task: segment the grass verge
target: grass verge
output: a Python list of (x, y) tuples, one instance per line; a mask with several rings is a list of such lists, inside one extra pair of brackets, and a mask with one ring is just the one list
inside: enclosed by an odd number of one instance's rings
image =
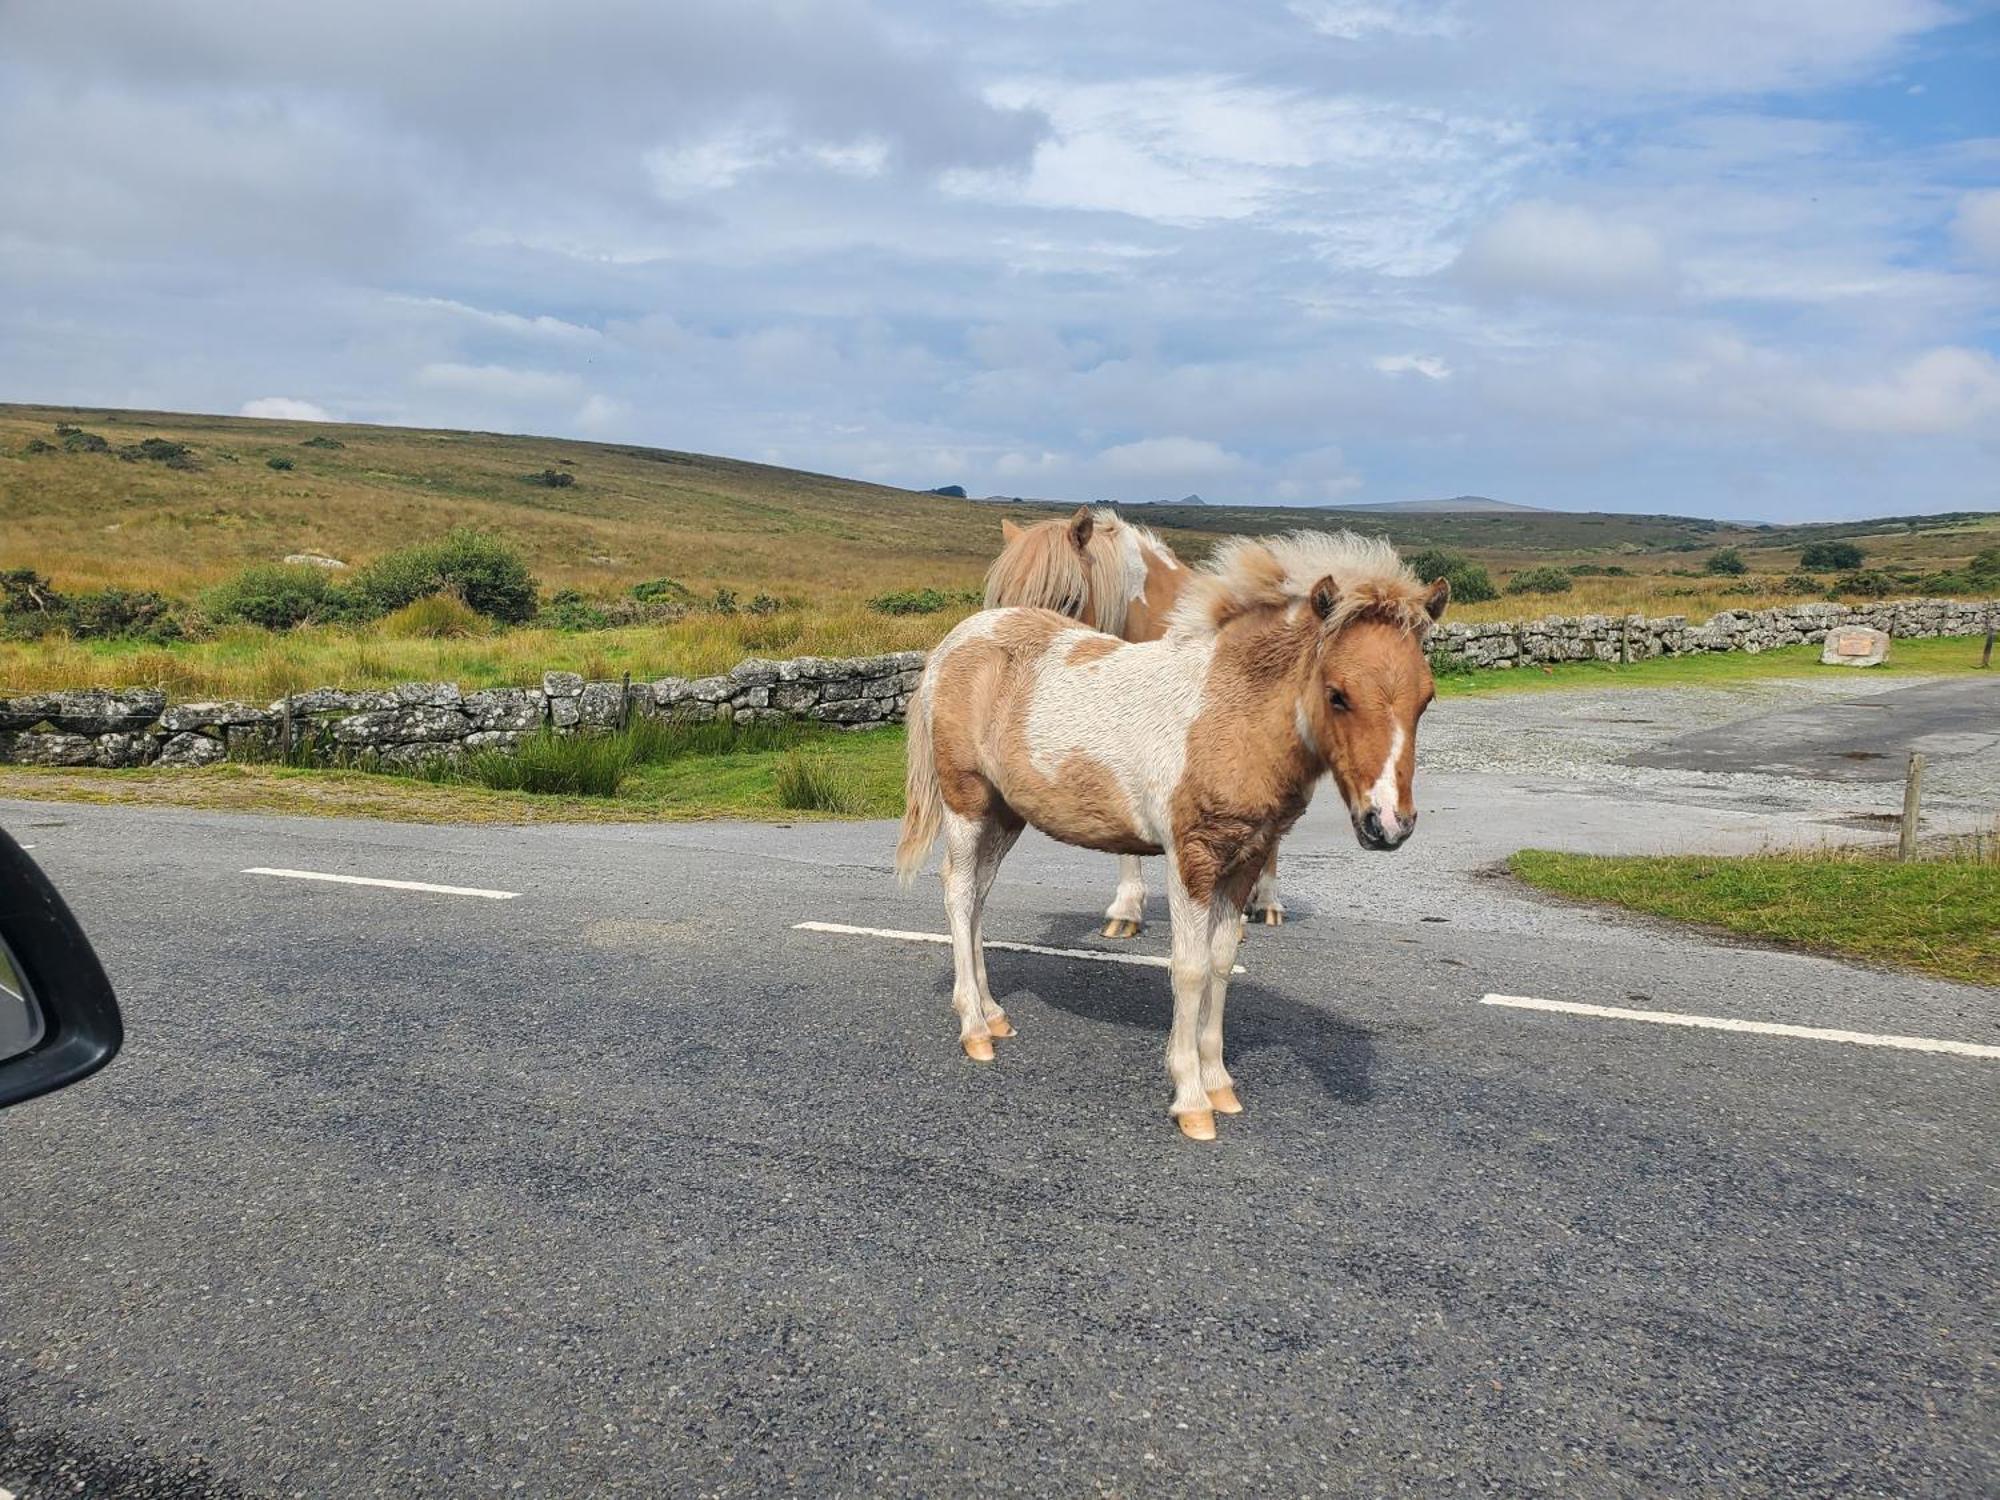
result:
[[(722, 747), (627, 761), (614, 796), (498, 789), (480, 784), (469, 774), (450, 779), (234, 763), (202, 768), (107, 770), (0, 766), (0, 797), (374, 819), (431, 824), (673, 821), (732, 818), (790, 822), (835, 816), (894, 817), (901, 813), (904, 736), (898, 727), (840, 733), (805, 729), (792, 735), (748, 736)], [(788, 805), (780, 788), (780, 775), (794, 755), (801, 755), (834, 780), (839, 806)]]
[(1876, 668), (1820, 667), (1820, 645), (1782, 647), (1754, 654), (1737, 652), (1654, 659), (1624, 665), (1604, 662), (1581, 662), (1439, 674), (1436, 685), (1440, 696), (1471, 696), (1580, 687), (1726, 685), (1774, 678), (1846, 673), (1860, 692), (1871, 675), (1954, 675), (1979, 672), (1983, 639), (1977, 636), (1894, 641), (1889, 661)]
[(2000, 987), (2000, 851), (1992, 840), (1959, 842), (1918, 861), (1897, 864), (1873, 850), (1831, 849), (1738, 856), (1593, 856), (1524, 849), (1508, 862), (1514, 875), (1534, 886), (1561, 895), (1838, 955), (1899, 966), (1937, 977)]

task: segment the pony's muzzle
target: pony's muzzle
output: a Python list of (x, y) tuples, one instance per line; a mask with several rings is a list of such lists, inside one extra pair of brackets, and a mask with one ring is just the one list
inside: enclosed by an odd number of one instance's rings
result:
[(1414, 830), (1417, 815), (1413, 812), (1405, 818), (1398, 818), (1392, 813), (1390, 822), (1385, 823), (1378, 809), (1371, 806), (1361, 813), (1354, 821), (1357, 838), (1363, 848), (1378, 851), (1389, 851), (1399, 848)]

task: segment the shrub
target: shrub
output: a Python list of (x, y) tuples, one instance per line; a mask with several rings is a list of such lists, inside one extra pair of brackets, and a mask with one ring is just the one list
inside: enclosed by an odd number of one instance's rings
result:
[(747, 607), (748, 613), (757, 616), (768, 616), (777, 613), (781, 606), (780, 601), (772, 595), (760, 593), (755, 596)]
[(465, 764), (464, 776), (490, 788), (548, 795), (614, 797), (629, 773), (632, 762), (632, 745), (627, 735), (558, 734), (547, 728), (522, 740), (514, 753), (489, 751), (473, 754)]
[(1605, 565), (1582, 563), (1569, 566), (1566, 570), (1574, 577), (1630, 577), (1629, 570), (1619, 565)]
[(186, 444), (158, 437), (149, 437), (137, 443), (124, 446), (117, 450), (117, 456), (126, 462), (149, 461), (161, 462), (171, 467), (187, 469), (195, 467), (191, 449)]
[(38, 437), (28, 439), (22, 450), (24, 455), (36, 455), (60, 451), (56, 445)]
[(630, 592), (633, 599), (647, 603), (667, 603), (685, 606), (691, 606), (696, 603), (696, 596), (682, 584), (670, 578), (662, 578), (640, 582), (632, 586)]
[(283, 631), (311, 621), (327, 619), (341, 612), (343, 601), (339, 599), (324, 570), (310, 565), (265, 564), (253, 566), (209, 590), (202, 601), (209, 618), (221, 622), (241, 622)]
[(418, 599), (386, 616), (380, 621), (379, 628), (385, 636), (402, 639), (451, 639), (483, 634), (488, 623), (455, 594), (444, 592)]
[(1453, 602), (1461, 604), (1483, 602), (1499, 596), (1486, 569), (1461, 553), (1433, 548), (1418, 553), (1407, 560), (1420, 579), (1429, 582), (1442, 577), (1449, 582)]
[(309, 448), (326, 449), (340, 449), (344, 447), (344, 443), (337, 439), (322, 435), (316, 435), (302, 441), (300, 446)]
[(553, 489), (573, 486), (575, 482), (575, 475), (556, 469), (546, 469), (537, 473), (523, 476), (524, 482)]
[(793, 748), (774, 770), (774, 782), (779, 806), (789, 809), (850, 813), (861, 811), (864, 798), (852, 781), (824, 758)]
[(1885, 597), (1897, 591), (1898, 587), (1896, 579), (1884, 572), (1877, 570), (1862, 570), (1848, 574), (1837, 580), (1833, 587), (1834, 592), (1865, 597)]
[(553, 629), (574, 632), (602, 630), (612, 627), (613, 620), (606, 611), (572, 588), (559, 591), (545, 603), (537, 617), (537, 622)]
[(870, 609), (880, 613), (899, 616), (929, 614), (943, 611), (953, 603), (953, 596), (933, 588), (892, 591), (871, 598), (867, 603)]
[(1512, 576), (1507, 582), (1506, 591), (1509, 595), (1537, 594), (1550, 595), (1568, 592), (1573, 586), (1573, 579), (1564, 569), (1552, 566), (1544, 566), (1523, 571)]
[(461, 528), (438, 540), (384, 555), (358, 572), (353, 588), (371, 614), (386, 614), (426, 596), (449, 591), (455, 593), (475, 611), (506, 624), (526, 623), (536, 612), (536, 584), (520, 554), (505, 542), (481, 532)]
[(1466, 658), (1441, 651), (1428, 652), (1429, 664), (1434, 678), (1447, 678), (1470, 677), (1476, 669)]
[(2000, 544), (1982, 549), (1968, 563), (1965, 570), (1967, 575), (1985, 586), (2000, 586)]
[(1853, 571), (1861, 568), (1865, 554), (1860, 547), (1850, 542), (1826, 541), (1811, 543), (1802, 549), (1799, 566), (1801, 570), (1810, 572)]
[(290, 471), (295, 469), (295, 461), (289, 457), (279, 456), (274, 456), (266, 459), (267, 467), (275, 471)]
[(1781, 582), (1780, 587), (1784, 592), (1805, 593), (1817, 593), (1823, 591), (1825, 586), (1822, 580), (1809, 573), (1795, 573), (1785, 577)]
[(102, 453), (111, 451), (107, 440), (100, 435), (76, 428), (60, 429), (63, 448), (69, 452)]
[(181, 638), (186, 633), (170, 602), (157, 592), (108, 588), (71, 597), (66, 614), (69, 633), (80, 639), (100, 638), (137, 639), (163, 643)]
[(718, 587), (715, 592), (708, 606), (714, 613), (726, 615), (734, 614), (737, 609), (737, 597), (735, 591), (727, 587)]
[(1703, 565), (1703, 572), (1718, 576), (1738, 576), (1747, 572), (1748, 566), (1738, 550), (1733, 548), (1724, 548), (1711, 555)]

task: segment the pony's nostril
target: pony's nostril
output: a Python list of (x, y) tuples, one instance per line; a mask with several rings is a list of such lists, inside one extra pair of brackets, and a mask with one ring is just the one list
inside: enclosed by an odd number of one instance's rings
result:
[(1371, 807), (1362, 815), (1361, 826), (1364, 835), (1371, 841), (1378, 842), (1384, 839), (1384, 829), (1378, 813)]

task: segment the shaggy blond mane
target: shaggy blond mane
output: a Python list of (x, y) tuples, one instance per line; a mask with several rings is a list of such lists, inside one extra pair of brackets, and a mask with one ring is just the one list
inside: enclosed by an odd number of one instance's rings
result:
[(1091, 510), (1092, 534), (1081, 556), (1069, 537), (1074, 516), (1053, 519), (1022, 528), (989, 568), (985, 582), (985, 607), (1028, 606), (1047, 608), (1082, 620), (1087, 603), (1093, 616), (1087, 623), (1114, 636), (1123, 632), (1130, 592), (1117, 531), (1125, 524), (1110, 508)]
[(1332, 576), (1340, 596), (1326, 627), (1330, 632), (1362, 617), (1386, 620), (1421, 638), (1433, 624), (1424, 604), (1428, 590), (1386, 540), (1351, 533), (1298, 531), (1272, 537), (1238, 537), (1222, 542), (1187, 587), (1175, 611), (1169, 632), (1179, 634), (1213, 634), (1232, 620), (1260, 609), (1281, 608), (1307, 599), (1318, 580)]

